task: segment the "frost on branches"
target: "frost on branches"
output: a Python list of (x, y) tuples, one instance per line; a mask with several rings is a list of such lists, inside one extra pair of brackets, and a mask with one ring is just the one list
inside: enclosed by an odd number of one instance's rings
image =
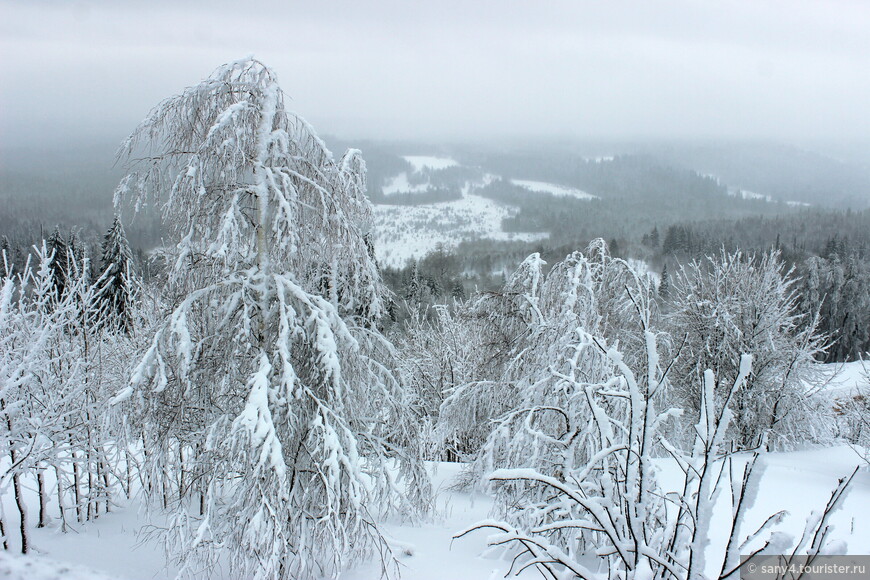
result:
[(715, 391), (719, 398), (725, 397), (739, 372), (739, 362), (741, 353), (753, 353), (753, 370), (743, 385), (729, 400), (734, 416), (731, 438), (742, 450), (756, 447), (766, 433), (770, 434), (767, 444), (787, 447), (796, 441), (820, 439), (825, 428), (818, 423), (823, 413), (812, 407), (814, 393), (805, 385), (822, 383), (815, 374), (815, 359), (824, 353), (829, 344), (828, 338), (818, 331), (818, 316), (800, 313), (794, 280), (776, 251), (759, 256), (722, 252), (721, 256), (681, 267), (676, 277), (669, 323), (674, 336), (685, 336), (685, 351), (675, 362), (674, 389), (682, 406), (698, 414), (700, 400), (696, 387), (705, 379), (705, 371), (712, 368), (717, 381)]
[[(53, 249), (49, 251), (46, 242), (33, 250), (36, 266), (32, 266), (29, 258), (18, 272), (6, 267), (7, 275), (0, 279), (0, 450), (7, 459), (0, 470), (0, 484), (4, 489), (11, 484), (18, 512), (18, 539), (13, 536), (4, 515), (0, 512), (0, 531), (3, 547), (8, 548), (14, 539), (21, 551), (29, 552), (28, 530), (30, 516), (38, 528), (48, 526), (56, 513), (64, 533), (74, 524), (92, 520), (111, 508), (117, 458), (108, 442), (114, 438), (111, 428), (103, 419), (109, 385), (117, 385), (117, 369), (125, 367), (124, 340), (101, 334), (94, 321), (97, 315), (95, 288), (88, 276), (88, 260), (74, 261), (69, 253), (57, 253), (60, 237), (56, 235)], [(22, 490), (34, 484), (37, 492), (38, 510), (28, 517)], [(58, 509), (49, 514), (50, 502)], [(61, 255), (66, 263), (58, 263)]]
[(642, 283), (624, 261), (609, 256), (604, 240), (592, 241), (586, 252), (573, 252), (544, 275), (544, 263), (537, 254), (530, 255), (509, 279), (501, 291), (482, 295), (470, 304), (465, 315), (476, 328), (484, 348), (473, 380), (455, 387), (441, 406), (440, 430), (445, 440), (464, 441), (466, 449), (475, 457), (480, 474), (496, 466), (547, 463), (539, 454), (570, 427), (561, 406), (575, 395), (573, 387), (566, 390), (562, 378), (571, 375), (588, 382), (598, 380), (610, 370), (598, 351), (585, 348), (593, 332), (619, 343), (632, 361), (646, 350), (642, 332), (632, 318), (634, 307), (632, 298), (645, 300), (643, 307), (653, 309), (654, 302), (633, 289)]
[[(164, 541), (185, 572), (195, 574), (216, 562), (220, 554), (240, 578), (316, 578), (333, 575), (362, 558), (380, 557), (386, 574), (394, 559), (375, 521), (389, 511), (411, 513), (424, 502), (428, 483), (416, 453), (415, 431), (399, 381), (373, 355), (391, 349), (372, 327), (384, 310), (385, 291), (365, 238), (372, 216), (365, 192), (365, 167), (358, 151), (349, 151), (337, 162), (306, 122), (288, 111), (272, 70), (250, 58), (222, 66), (205, 81), (158, 105), (126, 142), (123, 150), (133, 169), (119, 186), (115, 201), (127, 196), (138, 206), (153, 196), (163, 201), (163, 214), (176, 239), (166, 296), (174, 306), (116, 401), (140, 420), (142, 445), (150, 467), (148, 488), (174, 511)], [(391, 467), (393, 458), (415, 494), (406, 495)]]
[[(456, 536), (484, 528), (496, 531), (488, 539), (489, 546), (507, 549), (513, 558), (508, 575), (536, 567), (546, 579), (662, 579), (739, 578), (740, 554), (804, 552), (812, 556), (840, 549), (842, 544), (830, 541), (828, 518), (839, 506), (853, 474), (842, 479), (827, 505), (809, 518), (802, 537), (796, 540), (775, 529), (784, 512), (775, 513), (754, 530), (743, 521), (755, 498), (762, 452), (756, 452), (745, 465), (731, 459), (734, 450), (728, 439), (735, 420), (731, 402), (742, 392), (753, 373), (753, 357), (739, 353), (731, 383), (717, 382), (713, 370), (704, 372), (697, 419), (692, 426), (693, 437), (685, 446), (669, 440), (667, 425), (681, 417), (681, 410), (669, 407), (674, 357), (660, 355), (670, 343), (668, 333), (656, 331), (655, 287), (649, 277), (638, 276), (622, 261), (608, 257), (595, 242), (585, 255), (575, 252), (551, 270), (526, 301), (532, 313), (528, 337), (516, 346), (509, 366), (523, 366), (514, 387), (515, 397), (500, 404), (511, 409), (498, 416), (476, 459), (476, 470), (488, 480), (498, 499), (501, 519), (480, 522)], [(712, 510), (723, 491), (731, 497), (731, 513), (721, 528), (727, 545), (710, 545)], [(684, 477), (675, 491), (665, 491), (657, 480), (657, 462), (673, 461)], [(454, 420), (469, 387), (456, 391), (444, 404)]]

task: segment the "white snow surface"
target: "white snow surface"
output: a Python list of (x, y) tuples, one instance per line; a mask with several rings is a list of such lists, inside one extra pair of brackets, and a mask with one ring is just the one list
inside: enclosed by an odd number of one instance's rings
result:
[[(147, 521), (139, 503), (120, 501), (120, 506), (97, 521), (75, 526), (77, 531), (61, 534), (56, 520), (45, 529), (35, 530), (31, 521), (31, 542), (38, 556), (0, 556), (0, 576), (16, 580), (61, 578), (127, 578), (131, 580), (152, 580), (173, 577), (177, 570), (164, 565), (163, 553), (158, 544), (143, 543), (137, 533)], [(437, 491), (436, 514), (431, 521), (418, 525), (397, 521), (382, 522), (402, 566), (401, 578), (405, 580), (474, 580), (503, 577), (510, 564), (507, 554), (486, 549), (486, 539), (493, 531), (480, 530), (454, 541), (452, 535), (492, 516), (492, 499), (487, 495), (451, 490), (450, 486), (463, 467), (459, 464), (433, 463), (429, 465)], [(789, 510), (782, 529), (798, 537), (810, 512), (823, 506), (840, 477), (863, 463), (854, 450), (846, 446), (772, 454), (765, 456), (766, 468), (762, 476), (757, 501), (747, 515), (745, 532), (776, 510)], [(831, 517), (834, 528), (831, 538), (846, 540), (849, 554), (870, 554), (870, 521), (862, 516), (870, 502), (870, 473), (865, 466), (855, 479), (842, 509)], [(722, 494), (712, 516), (710, 539), (712, 549), (721, 548), (725, 541), (723, 524), (730, 515), (727, 492)], [(680, 473), (672, 461), (658, 460), (658, 478), (665, 489), (676, 489), (680, 484)], [(379, 563), (370, 563), (341, 574), (340, 580), (368, 580), (379, 577)], [(9, 537), (14, 551), (17, 523), (13, 499), (8, 491), (3, 498)], [(27, 495), (32, 519), (37, 507), (34, 486), (28, 486)], [(216, 569), (209, 577), (215, 580), (230, 580), (228, 570)], [(708, 572), (712, 574), (719, 560), (708, 557)], [(520, 578), (540, 578), (538, 572), (527, 570)], [(159, 517), (152, 523), (162, 525)]]
[(454, 166), (458, 166), (460, 164), (453, 159), (448, 157), (424, 156), (404, 156), (402, 157), (413, 166), (415, 173), (426, 169), (439, 170)]
[(382, 188), (383, 195), (389, 195), (405, 193), (419, 193), (428, 191), (431, 187), (429, 182), (427, 182), (410, 185), (407, 173), (403, 172), (394, 177), (386, 184)]
[(733, 188), (728, 191), (729, 195), (741, 198), (747, 200), (762, 200), (768, 202), (774, 202), (773, 198), (769, 195), (762, 194), (755, 192), (738, 188)]
[(411, 206), (375, 205), (374, 246), (379, 263), (396, 267), (402, 266), (410, 259), (419, 259), (435, 249), (438, 244), (443, 244), (446, 249), (454, 248), (462, 240), (484, 239), (532, 241), (547, 238), (547, 233), (509, 233), (502, 230), (501, 221), (514, 215), (519, 211), (514, 207), (502, 205), (490, 199), (469, 193), (461, 199), (448, 202)]
[(545, 182), (527, 180), (511, 179), (511, 183), (535, 193), (549, 193), (555, 196), (568, 197), (573, 197), (579, 199), (598, 199), (598, 196), (593, 195), (578, 189)]
[(870, 362), (856, 361), (844, 363), (832, 363), (820, 365), (824, 379), (825, 390), (832, 398), (857, 394), (861, 391), (865, 392), (870, 390)]
[(68, 564), (39, 556), (23, 556), (0, 550), (0, 578), (12, 580), (120, 580), (120, 576), (103, 574), (87, 567)]
[[(513, 241), (533, 241), (547, 238), (549, 233), (510, 233), (502, 230), (502, 220), (517, 214), (519, 209), (475, 194), (476, 190), (493, 182), (498, 176), (485, 173), (479, 180), (467, 181), (460, 188), (461, 199), (444, 202), (416, 205), (375, 204), (374, 209), (373, 239), (377, 258), (380, 264), (393, 267), (402, 267), (411, 259), (419, 259), (431, 252), (440, 244), (447, 249), (455, 248), (461, 241), (483, 239)], [(429, 182), (413, 185), (409, 183), (407, 173), (403, 172), (391, 179), (382, 189), (384, 195), (407, 193), (420, 193), (430, 190)], [(426, 168), (437, 170), (459, 165), (453, 158), (429, 156), (403, 156), (418, 172)]]
[[(389, 195), (405, 193), (420, 193), (425, 192), (431, 189), (431, 184), (427, 181), (422, 183), (412, 184), (409, 181), (409, 177), (407, 172), (402, 172), (394, 177), (381, 188), (384, 195)], [(425, 169), (436, 170), (441, 170), (449, 167), (458, 166), (458, 162), (451, 158), (430, 156), (403, 156), (403, 158), (411, 164), (413, 168), (412, 173), (419, 173)]]
[[(769, 195), (756, 192), (738, 187), (728, 186), (727, 191), (728, 195), (747, 200), (762, 200), (771, 203), (776, 203), (778, 200)], [(811, 203), (796, 201), (783, 201), (788, 207), (812, 207)], [(715, 180), (717, 184), (723, 184), (722, 180), (717, 175), (713, 174), (702, 173), (701, 175)]]

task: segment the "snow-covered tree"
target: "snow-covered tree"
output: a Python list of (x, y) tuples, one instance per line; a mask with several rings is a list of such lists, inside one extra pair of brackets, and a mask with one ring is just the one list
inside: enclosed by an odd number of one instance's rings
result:
[(379, 554), (388, 568), (392, 556), (375, 520), (384, 512), (409, 508), (386, 460), (396, 458), (417, 487), (426, 483), (408, 428), (403, 388), (392, 372), (372, 355), (389, 348), (370, 324), (384, 313), (386, 293), (364, 236), (370, 226), (371, 210), (365, 195), (365, 167), (358, 151), (350, 150), (337, 162), (304, 120), (286, 110), (274, 73), (255, 59), (246, 59), (219, 67), (207, 80), (159, 104), (129, 138), (123, 150), (135, 166), (118, 188), (117, 197), (131, 196), (138, 205), (153, 195), (163, 201), (163, 214), (175, 239), (167, 295), (173, 306), (132, 375), (131, 385), (115, 399), (141, 420), (152, 485), (175, 510), (165, 542), (187, 573), (215, 563), (219, 551), (240, 578), (312, 578), (332, 575), (361, 558)]
[(47, 249), (51, 257), (51, 270), (55, 295), (60, 299), (64, 293), (69, 276), (70, 267), (74, 259), (67, 242), (61, 233), (59, 227), (55, 227), (50, 236), (47, 242)]
[[(526, 431), (515, 423), (530, 409), (553, 396), (550, 371), (589, 364), (590, 377), (599, 376), (599, 361), (591, 359), (572, 360), (579, 327), (588, 333), (596, 332), (620, 343), (628, 357), (634, 359), (645, 350), (642, 333), (632, 319), (636, 301), (641, 300), (655, 314), (654, 305), (649, 303), (649, 295), (638, 292), (638, 283), (647, 290), (650, 280), (637, 277), (625, 261), (611, 257), (603, 240), (593, 240), (585, 252), (573, 252), (545, 274), (544, 263), (538, 254), (529, 255), (500, 291), (485, 294), (470, 302), (468, 318), (477, 326), (481, 344), (478, 367), (472, 374), (473, 379), (454, 387), (442, 406), (440, 429), (445, 439), (462, 435), (469, 443), (473, 455), (486, 442), (485, 456), (489, 465), (510, 462), (513, 455), (535, 461), (535, 455), (513, 438), (516, 434), (522, 438)], [(543, 412), (534, 419), (556, 424), (560, 422), (553, 413)]]
[[(733, 450), (726, 437), (734, 417), (730, 403), (751, 375), (752, 356), (742, 355), (734, 382), (725, 389), (707, 369), (701, 387), (700, 412), (687, 446), (676, 445), (668, 440), (665, 424), (679, 417), (680, 411), (662, 405), (674, 365), (659, 356), (659, 347), (668, 337), (651, 327), (655, 289), (648, 279), (636, 278), (624, 286), (643, 340), (644, 350), (627, 355), (620, 350), (619, 343), (575, 325), (560, 343), (551, 362), (541, 367), (536, 380), (521, 390), (528, 392), (522, 406), (500, 419), (483, 452), (495, 459), (487, 476), (501, 502), (501, 518), (480, 522), (455, 537), (486, 527), (497, 531), (488, 537), (489, 546), (507, 548), (512, 557), (509, 575), (535, 566), (547, 579), (663, 579), (734, 578), (739, 574), (740, 554), (755, 554), (765, 550), (816, 555), (839, 549), (840, 543), (830, 543), (828, 517), (839, 505), (854, 472), (841, 480), (825, 507), (810, 514), (803, 535), (797, 541), (774, 528), (785, 513), (775, 513), (753, 530), (743, 520), (755, 497), (762, 452), (756, 452), (744, 468), (729, 460)], [(657, 481), (656, 456), (668, 455), (684, 474), (677, 492), (666, 492)], [(731, 514), (721, 527), (726, 545), (710, 544), (713, 506), (723, 491), (730, 492)]]
[[(0, 425), (2, 446), (11, 460), (0, 475), (4, 488), (9, 478), (19, 501), (22, 476), (35, 482), (38, 496), (37, 527), (48, 525), (50, 517), (47, 511), (49, 490), (44, 477), (50, 470), (56, 479), (56, 496), (62, 530), (66, 532), (68, 519), (76, 518), (81, 522), (97, 517), (102, 506), (109, 510), (110, 466), (106, 455), (104, 423), (101, 419), (106, 401), (102, 345), (88, 305), (92, 303), (94, 290), (86, 274), (72, 260), (65, 276), (64, 291), (58, 296), (54, 254), (44, 244), (33, 251), (38, 263), (35, 271), (28, 263), (13, 277), (4, 277), (0, 321)], [(19, 502), (22, 549), (26, 551), (27, 515)]]
[(711, 368), (725, 393), (738, 374), (741, 353), (753, 353), (754, 361), (752, 373), (730, 401), (735, 414), (733, 438), (741, 448), (751, 448), (759, 442), (762, 433), (772, 428), (771, 444), (785, 444), (796, 439), (811, 437), (815, 423), (809, 403), (807, 384), (813, 384), (814, 358), (826, 349), (826, 337), (818, 333), (816, 319), (804, 320), (816, 313), (801, 313), (797, 307), (798, 299), (794, 281), (776, 251), (756, 257), (724, 252), (718, 257), (692, 263), (680, 269), (671, 292), (672, 313), (669, 317), (671, 332), (675, 337), (685, 337), (685, 348), (676, 362), (675, 392), (680, 396), (680, 405), (698, 412), (700, 401), (697, 385), (701, 383), (706, 370)]
[(477, 326), (470, 323), (467, 316), (468, 312), (463, 303), (454, 303), (453, 308), (443, 305), (433, 306), (434, 316), (430, 316), (428, 312), (411, 307), (409, 319), (402, 325), (400, 338), (397, 342), (397, 365), (410, 391), (414, 394), (425, 434), (426, 456), (430, 459), (457, 460), (458, 454), (468, 448), (468, 441), (462, 439), (463, 433), (455, 432), (443, 439), (438, 435), (437, 426), (441, 406), (445, 399), (456, 387), (476, 380), (481, 361), (485, 355)]
[(101, 275), (96, 282), (96, 291), (99, 319), (111, 328), (127, 333), (131, 332), (132, 328), (134, 302), (138, 284), (133, 271), (133, 258), (121, 220), (116, 216), (102, 243)]

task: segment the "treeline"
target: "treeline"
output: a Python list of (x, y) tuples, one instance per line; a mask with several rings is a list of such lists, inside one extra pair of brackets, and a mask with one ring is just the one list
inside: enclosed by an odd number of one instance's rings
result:
[[(705, 220), (717, 215), (738, 218), (760, 215), (771, 216), (792, 213), (796, 209), (785, 204), (731, 196), (718, 180), (700, 175), (693, 171), (673, 168), (649, 157), (628, 155), (601, 162), (572, 158), (562, 165), (553, 167), (515, 158), (516, 166), (503, 167), (507, 172), (504, 179), (495, 181), (475, 192), (480, 195), (521, 208), (517, 215), (503, 221), (505, 231), (549, 232), (552, 244), (577, 246), (597, 237), (622, 240), (631, 243), (637, 236), (637, 232), (678, 222)], [(511, 183), (508, 176), (529, 179), (539, 179), (580, 189), (600, 199), (583, 200), (544, 193), (531, 193)]]
[[(672, 274), (683, 264), (725, 251), (757, 256), (774, 249), (792, 270), (791, 274), (801, 288), (799, 308), (808, 320), (818, 312), (820, 329), (833, 338), (833, 345), (819, 357), (826, 362), (855, 360), (866, 356), (870, 348), (870, 209), (861, 212), (802, 209), (789, 215), (753, 217), (673, 224), (662, 228), (656, 225), (636, 237), (609, 237), (608, 246), (611, 255), (641, 260), (658, 273), (668, 263)], [(428, 255), (401, 268), (384, 268), (384, 279), (399, 301), (405, 300), (422, 307), (449, 302), (453, 297), (468, 296), (475, 290), (493, 290), (504, 282), (505, 275), (528, 254), (537, 252), (547, 264), (554, 264), (579, 244), (588, 243), (583, 237), (584, 231), (577, 234), (578, 242), (564, 242), (559, 236), (536, 242), (499, 242), (488, 240), (464, 241), (452, 250), (442, 246)], [(578, 205), (594, 208), (596, 201), (574, 200)], [(559, 200), (569, 208), (572, 200)]]
[(854, 360), (866, 357), (870, 349), (870, 210), (837, 212), (817, 209), (805, 209), (795, 214), (770, 218), (759, 216), (737, 220), (721, 220), (670, 225), (661, 232), (657, 227), (642, 236), (640, 254), (653, 263), (680, 262), (702, 258), (722, 250), (761, 253), (773, 249), (779, 251), (784, 261), (794, 267), (792, 274), (801, 290), (800, 308), (808, 318), (818, 313), (820, 328), (834, 339), (831, 347), (822, 357), (828, 362)]

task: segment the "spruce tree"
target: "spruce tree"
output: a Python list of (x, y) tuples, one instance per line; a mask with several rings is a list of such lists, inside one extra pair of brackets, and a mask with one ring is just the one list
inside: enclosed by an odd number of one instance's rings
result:
[(132, 313), (136, 282), (133, 272), (133, 258), (121, 220), (117, 215), (105, 236), (101, 246), (102, 251), (101, 274), (97, 281), (97, 295), (99, 314), (99, 320), (109, 328), (129, 334), (132, 329)]
[(48, 239), (47, 249), (51, 258), (50, 269), (52, 277), (53, 291), (55, 298), (59, 300), (65, 293), (69, 281), (70, 273), (71, 257), (69, 247), (66, 241), (61, 234), (57, 225)]
[(659, 296), (663, 299), (667, 299), (670, 294), (670, 275), (667, 268), (666, 262), (662, 269), (660, 283), (658, 288), (658, 292)]

